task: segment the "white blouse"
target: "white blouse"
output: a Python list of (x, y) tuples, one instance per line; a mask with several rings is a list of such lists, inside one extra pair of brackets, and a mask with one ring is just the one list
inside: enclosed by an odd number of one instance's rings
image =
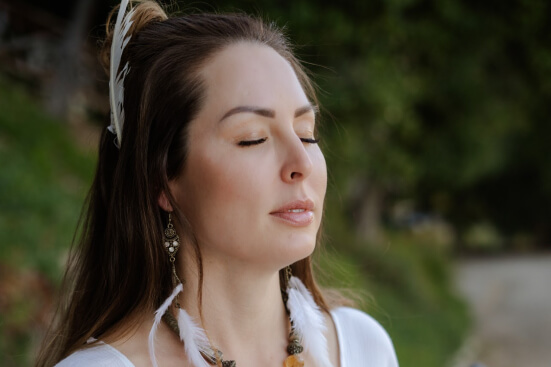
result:
[[(399, 367), (393, 345), (390, 338), (381, 325), (370, 316), (356, 309), (341, 307), (331, 311), (332, 318), (336, 327), (340, 354), (340, 367)], [(98, 343), (96, 346), (76, 351), (55, 366), (60, 367), (135, 367), (121, 352), (106, 343)]]

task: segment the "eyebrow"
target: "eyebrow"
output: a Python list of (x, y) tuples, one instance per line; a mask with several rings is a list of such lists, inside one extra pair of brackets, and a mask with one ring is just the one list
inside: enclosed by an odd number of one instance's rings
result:
[[(233, 115), (240, 113), (253, 113), (265, 117), (271, 118), (275, 118), (276, 114), (274, 110), (255, 106), (239, 106), (228, 110), (220, 120), (220, 122), (225, 119)], [(315, 114), (320, 110), (316, 105), (310, 104), (310, 103), (295, 110), (294, 117), (295, 119), (311, 111)]]

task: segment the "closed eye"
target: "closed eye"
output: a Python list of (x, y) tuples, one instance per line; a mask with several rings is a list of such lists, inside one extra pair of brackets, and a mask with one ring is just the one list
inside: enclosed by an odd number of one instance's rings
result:
[(241, 141), (237, 144), (240, 146), (242, 146), (244, 147), (256, 145), (261, 144), (267, 140), (267, 138), (260, 138), (262, 139), (252, 140), (247, 140)]
[(319, 143), (320, 139), (308, 138), (301, 138), (300, 140), (305, 143), (311, 144), (315, 144)]

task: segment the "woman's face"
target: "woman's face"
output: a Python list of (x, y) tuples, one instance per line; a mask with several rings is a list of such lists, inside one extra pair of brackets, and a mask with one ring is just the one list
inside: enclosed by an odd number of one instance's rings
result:
[(217, 54), (200, 72), (206, 84), (206, 94), (203, 107), (189, 127), (188, 143), (189, 149), (184, 169), (180, 177), (170, 183), (171, 191), (192, 226), (205, 261), (232, 264), (236, 262), (278, 269), (307, 256), (313, 251), (321, 219), (327, 178), (325, 160), (314, 138), (315, 112), (289, 63), (271, 48), (263, 45), (243, 42), (229, 46)]

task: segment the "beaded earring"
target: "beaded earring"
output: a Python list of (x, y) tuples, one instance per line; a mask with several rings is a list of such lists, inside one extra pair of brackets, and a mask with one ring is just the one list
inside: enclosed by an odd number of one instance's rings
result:
[(173, 287), (180, 283), (182, 283), (179, 278), (176, 272), (175, 263), (175, 256), (178, 251), (180, 247), (180, 239), (174, 228), (171, 217), (171, 212), (168, 215), (168, 223), (166, 228), (164, 231), (164, 246), (163, 246), (167, 253), (168, 253), (172, 268)]

